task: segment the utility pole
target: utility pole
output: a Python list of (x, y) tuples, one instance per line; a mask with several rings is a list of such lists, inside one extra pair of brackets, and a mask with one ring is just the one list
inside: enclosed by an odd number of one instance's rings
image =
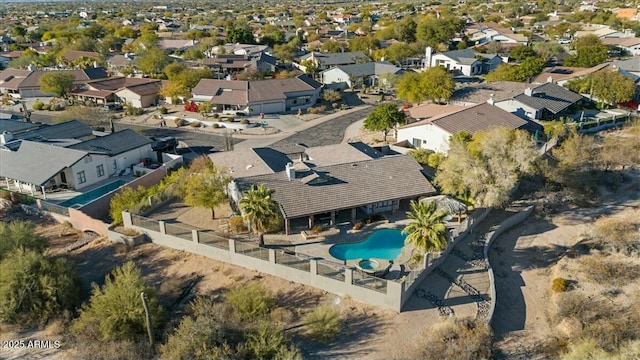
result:
[(142, 301), (145, 312), (145, 318), (148, 335), (151, 348), (153, 345), (153, 338), (151, 324), (151, 318), (146, 300), (146, 297), (143, 291), (140, 295), (142, 300)]

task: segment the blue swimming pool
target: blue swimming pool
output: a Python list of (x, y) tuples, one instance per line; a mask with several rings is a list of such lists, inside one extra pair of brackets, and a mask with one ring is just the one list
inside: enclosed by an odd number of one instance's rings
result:
[(340, 260), (368, 259), (375, 258), (389, 260), (394, 260), (399, 256), (403, 247), (404, 247), (406, 235), (399, 230), (391, 229), (382, 229), (376, 231), (365, 240), (361, 242), (349, 244), (338, 244), (334, 245), (329, 249), (329, 253), (334, 257)]
[(83, 206), (97, 199), (110, 192), (119, 188), (128, 182), (128, 181), (120, 179), (97, 188), (67, 200), (63, 202), (58, 204), (59, 205), (65, 207), (73, 207), (78, 208)]

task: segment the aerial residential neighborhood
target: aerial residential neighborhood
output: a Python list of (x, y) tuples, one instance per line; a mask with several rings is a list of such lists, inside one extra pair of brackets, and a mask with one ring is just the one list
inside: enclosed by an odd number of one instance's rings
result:
[(607, 1), (523, 2), (440, 1), (436, 2), (205, 2), (194, 0), (155, 2), (8, 1), (0, 7), (0, 359), (469, 359), (637, 359), (640, 353), (640, 3)]

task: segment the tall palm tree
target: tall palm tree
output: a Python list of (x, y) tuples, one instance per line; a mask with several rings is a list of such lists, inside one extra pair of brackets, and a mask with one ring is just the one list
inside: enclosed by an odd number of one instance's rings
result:
[(425, 253), (443, 250), (447, 244), (447, 236), (446, 227), (443, 220), (447, 213), (436, 209), (436, 202), (419, 202), (411, 201), (411, 207), (412, 211), (406, 213), (411, 222), (404, 227), (403, 233), (408, 234), (405, 241), (412, 244), (418, 249)]
[(262, 184), (256, 185), (255, 183), (245, 194), (245, 195), (239, 202), (239, 208), (243, 211), (245, 219), (248, 220), (250, 228), (257, 234), (260, 235), (260, 240), (261, 246), (263, 241), (262, 234), (267, 230), (270, 218), (278, 216), (278, 206), (276, 202), (272, 200), (272, 194), (275, 192)]

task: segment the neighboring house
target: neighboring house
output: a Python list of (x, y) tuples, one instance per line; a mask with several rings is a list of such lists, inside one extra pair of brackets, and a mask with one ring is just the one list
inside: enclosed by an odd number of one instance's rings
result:
[(110, 72), (120, 75), (123, 75), (122, 72), (123, 69), (130, 69), (130, 71), (134, 71), (136, 63), (136, 60), (134, 54), (124, 53), (126, 54), (120, 54), (114, 55), (106, 60), (107, 66)]
[(575, 32), (573, 36), (574, 38), (578, 38), (583, 37), (589, 35), (593, 35), (601, 39), (608, 38), (612, 38), (633, 37), (634, 33), (627, 29), (623, 32), (620, 32), (606, 25), (602, 25), (590, 24), (591, 25), (586, 25), (580, 30)]
[(562, 86), (571, 80), (587, 76), (610, 66), (610, 63), (603, 63), (590, 68), (565, 67), (557, 66), (544, 71), (535, 78), (531, 83), (540, 83), (551, 82)]
[(534, 120), (552, 120), (557, 119), (564, 115), (568, 114), (570, 107), (578, 104), (583, 100), (582, 96), (556, 84), (552, 83), (546, 83), (525, 89), (524, 93), (517, 95), (513, 98), (495, 102), (495, 106), (499, 107), (523, 118)]
[(608, 38), (602, 39), (602, 43), (623, 53), (623, 55), (628, 55), (635, 56), (640, 55), (640, 38), (636, 37), (629, 37), (627, 38)]
[(526, 88), (531, 86), (530, 84), (521, 82), (499, 81), (494, 82), (485, 82), (465, 84), (461, 87), (456, 89), (449, 100), (449, 104), (458, 105), (473, 105), (485, 102), (489, 99), (493, 99), (497, 102), (503, 100), (512, 98), (517, 95), (523, 93)]
[[(41, 91), (39, 79), (48, 71), (37, 70), (33, 69), (28, 70), (8, 69), (0, 72), (0, 93), (9, 95), (15, 98), (27, 98), (53, 96), (51, 94), (47, 94)], [(60, 72), (69, 73), (74, 76), (74, 88), (78, 88), (92, 80), (108, 78), (108, 76), (104, 68), (90, 68), (75, 70), (60, 70)]]
[(121, 169), (127, 168), (139, 163), (141, 159), (152, 157), (151, 140), (130, 129), (123, 130), (101, 137), (91, 137), (91, 129), (85, 125), (76, 121), (71, 122), (42, 127), (16, 133), (4, 132), (0, 137), (0, 177), (4, 177), (7, 183), (12, 182), (14, 187), (33, 192), (41, 192), (45, 198), (47, 190), (58, 187), (63, 187), (75, 189), (82, 189), (107, 179)]
[(254, 184), (262, 184), (274, 191), (272, 199), (277, 202), (285, 224), (285, 233), (290, 234), (299, 229), (312, 228), (317, 221), (327, 221), (331, 224), (335, 224), (339, 221), (355, 221), (357, 213), (368, 214), (390, 211), (394, 212), (403, 207), (408, 206), (409, 201), (435, 194), (435, 190), (422, 171), (422, 167), (409, 155), (395, 155), (385, 156), (363, 143), (345, 143), (317, 148), (309, 148), (299, 157), (292, 160), (290, 156), (273, 148), (256, 148), (217, 153), (209, 155), (214, 163), (229, 166), (230, 173), (234, 178), (229, 188), (230, 198), (238, 204), (244, 193)]
[(10, 51), (8, 52), (0, 52), (0, 67), (5, 69), (9, 67), (9, 63), (13, 60), (18, 58), (22, 56), (22, 52), (20, 51)]
[(322, 71), (333, 67), (361, 63), (370, 62), (370, 59), (362, 52), (359, 51), (355, 52), (324, 53), (316, 52), (311, 52), (300, 57), (299, 62), (294, 62), (293, 65), (306, 73), (306, 69), (302, 64), (302, 62), (309, 60), (313, 62), (316, 66), (318, 71)]
[(463, 108), (405, 125), (399, 128), (397, 138), (398, 142), (406, 141), (415, 148), (422, 148), (444, 153), (448, 152), (449, 146), (449, 137), (458, 132), (463, 131), (473, 134), (479, 131), (485, 131), (497, 127), (505, 127), (509, 129), (523, 129), (528, 127), (529, 122), (515, 115), (489, 103), (485, 102), (480, 104)]
[(315, 104), (320, 95), (322, 84), (305, 75), (300, 75), (294, 78), (247, 81), (236, 81), (209, 79), (202, 79), (192, 90), (192, 101), (199, 102), (212, 102), (215, 111), (220, 112), (228, 111), (233, 113), (242, 111), (246, 113), (251, 109), (253, 113), (278, 113), (311, 107)]
[(400, 75), (404, 73), (403, 69), (387, 62), (370, 62), (366, 63), (338, 66), (321, 72), (322, 83), (333, 88), (345, 89), (346, 88), (352, 88), (358, 85), (364, 84), (367, 86), (382, 86), (390, 85), (385, 82), (385, 75)]
[(219, 54), (226, 54), (245, 55), (251, 57), (258, 57), (262, 53), (267, 53), (271, 50), (269, 46), (265, 45), (243, 44), (238, 43), (234, 44), (228, 44), (216, 46), (205, 52), (205, 56), (209, 57), (213, 57)]
[(75, 62), (81, 58), (89, 59), (92, 61), (96, 61), (100, 59), (100, 55), (96, 52), (82, 51), (68, 50), (61, 55), (59, 59), (63, 62), (62, 66), (66, 66)]
[(426, 68), (441, 66), (445, 68), (450, 72), (457, 73), (467, 76), (478, 75), (491, 71), (498, 67), (503, 61), (501, 57), (495, 54), (485, 54), (476, 52), (470, 49), (457, 50), (433, 54), (431, 47), (426, 47), (424, 64)]
[(253, 67), (262, 72), (275, 72), (277, 69), (277, 59), (274, 57), (264, 53), (260, 53), (257, 57), (251, 57), (247, 55), (236, 55), (234, 54), (216, 55), (210, 58), (206, 58), (202, 60), (202, 64), (213, 70), (215, 72), (225, 74), (236, 74), (246, 70), (247, 69)]
[(194, 40), (170, 39), (159, 39), (157, 45), (158, 47), (171, 52), (176, 51), (184, 51), (189, 49), (193, 47), (198, 43)]
[(163, 85), (162, 81), (157, 79), (118, 77), (114, 77), (107, 79), (94, 81), (86, 83), (82, 88), (76, 91), (71, 94), (74, 98), (83, 101), (89, 100), (98, 106), (109, 102), (119, 102), (131, 105), (135, 107), (142, 108), (157, 105), (160, 97), (160, 91)]
[(527, 45), (529, 40), (527, 36), (521, 34), (517, 34), (511, 29), (503, 27), (493, 22), (486, 23), (481, 23), (468, 26), (465, 32), (469, 43), (476, 45), (485, 44), (492, 41), (498, 42), (502, 44), (510, 44)]

